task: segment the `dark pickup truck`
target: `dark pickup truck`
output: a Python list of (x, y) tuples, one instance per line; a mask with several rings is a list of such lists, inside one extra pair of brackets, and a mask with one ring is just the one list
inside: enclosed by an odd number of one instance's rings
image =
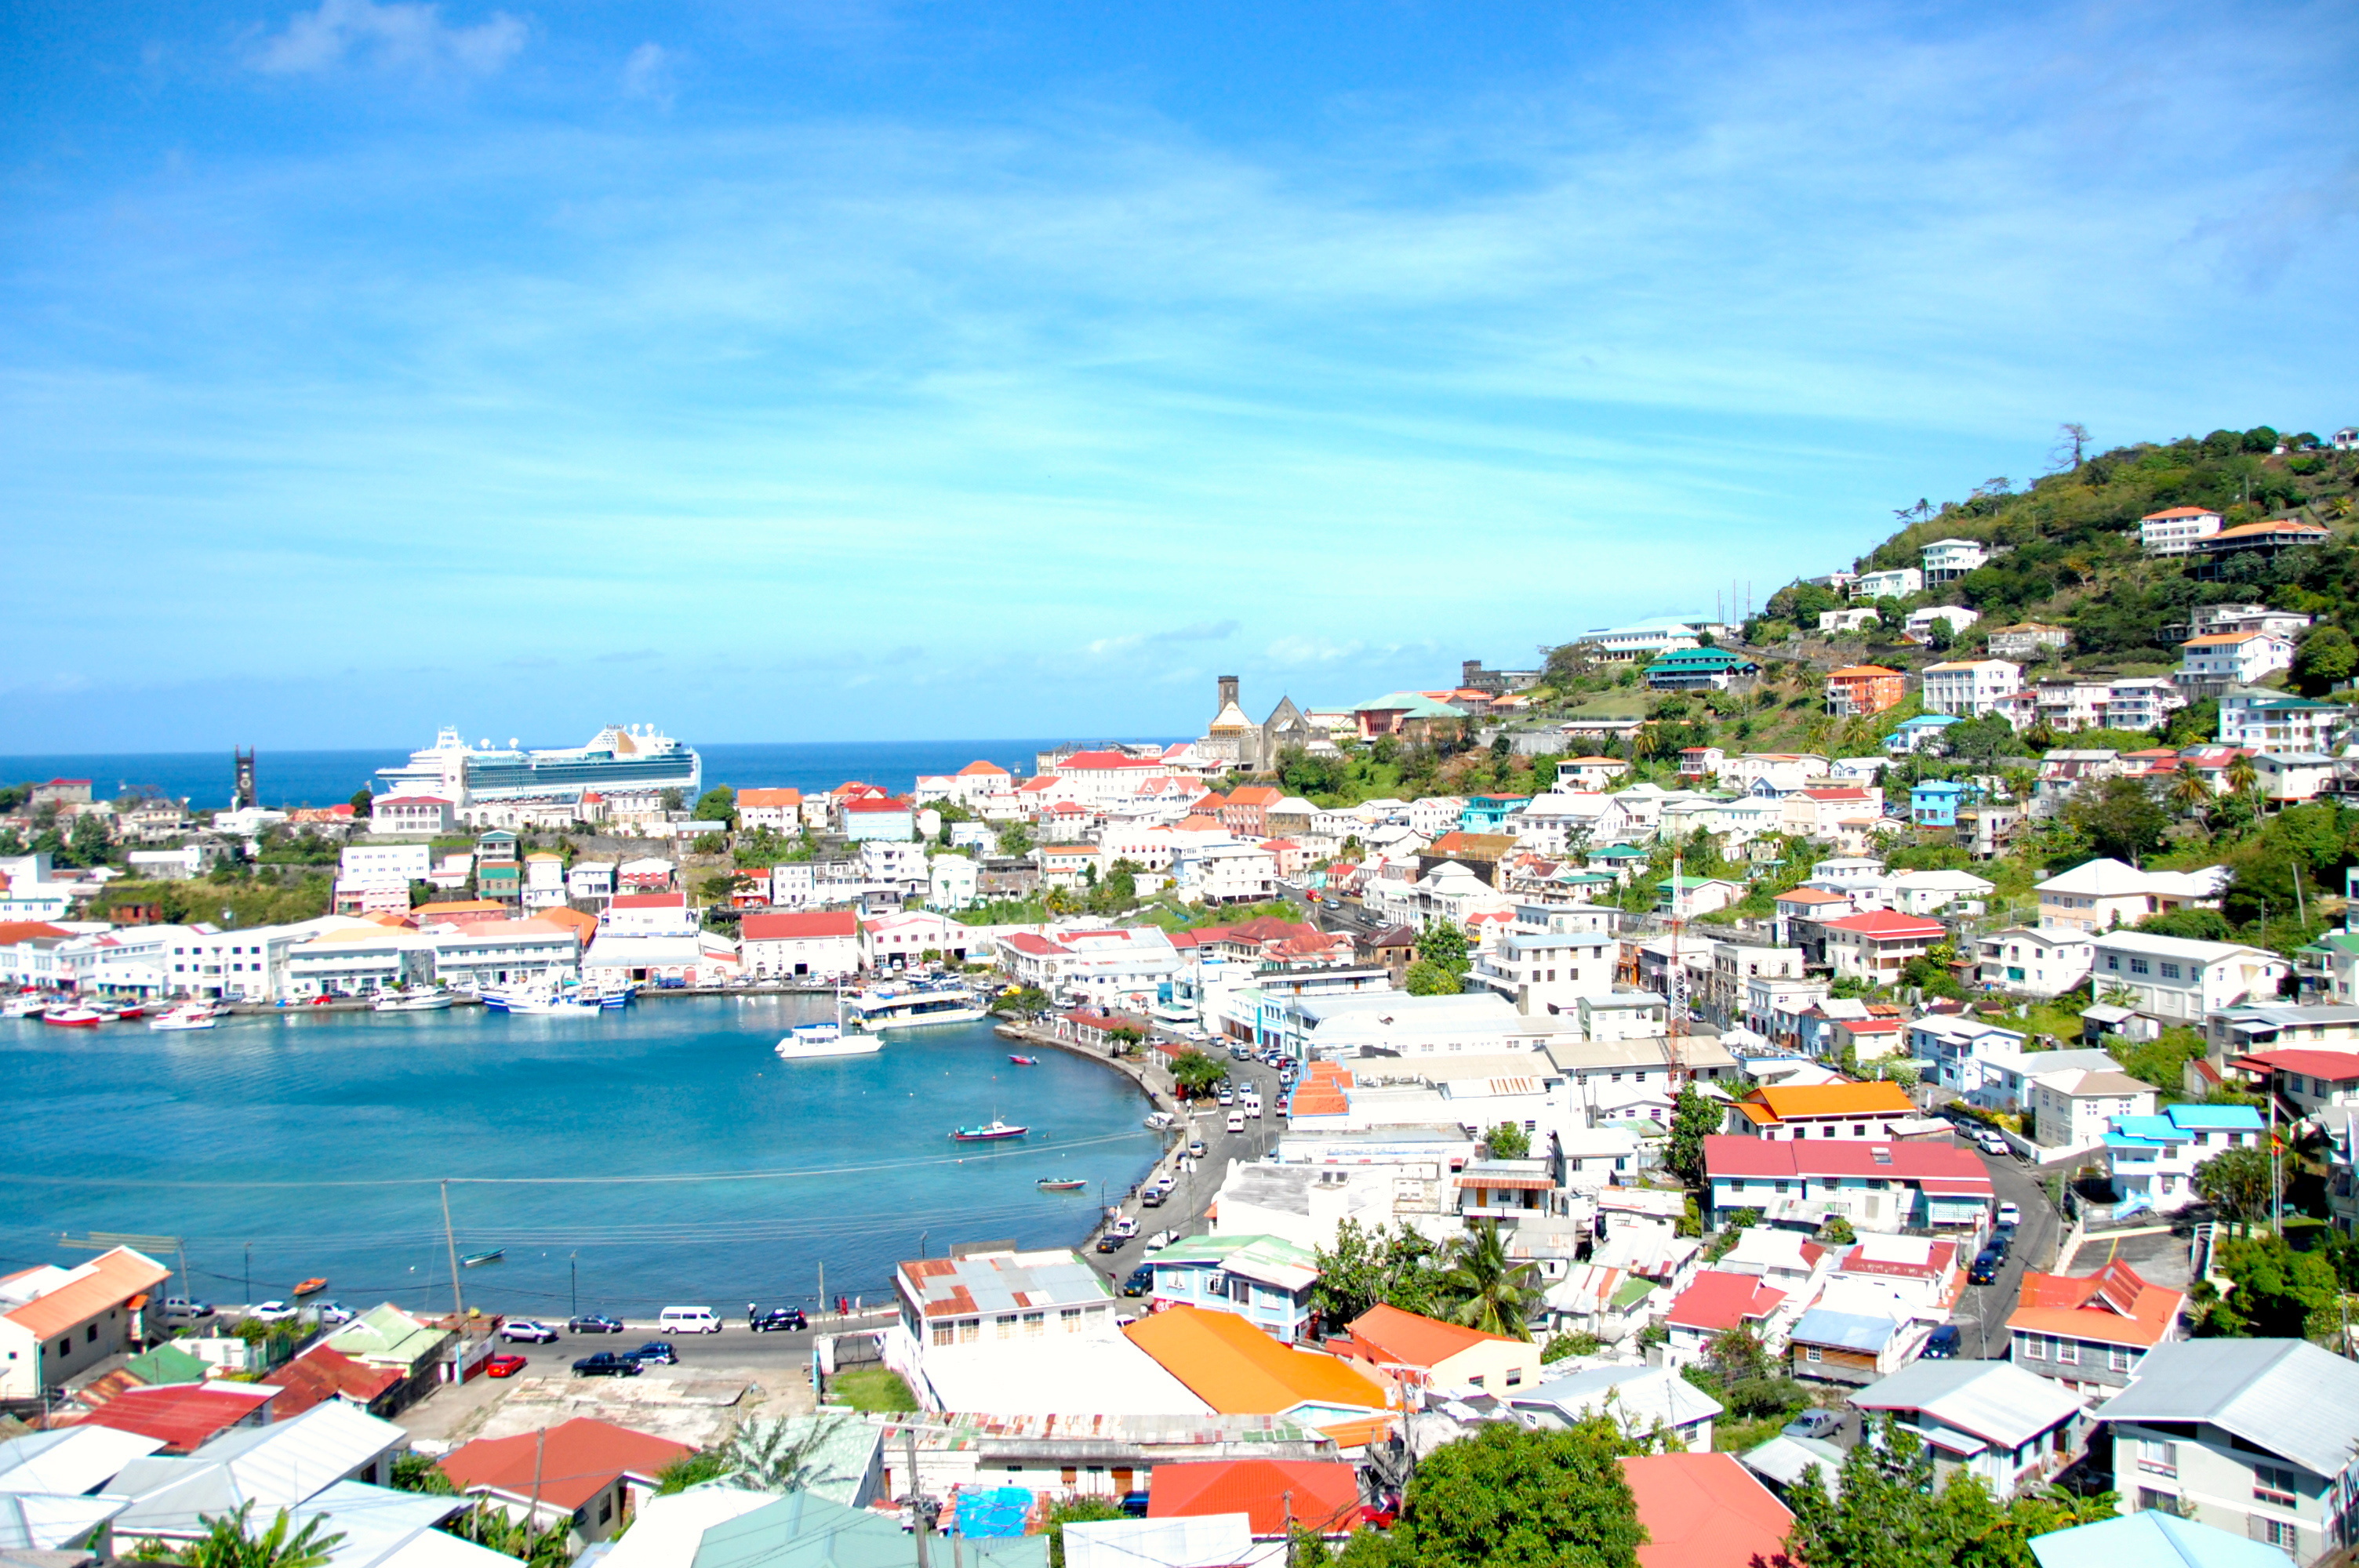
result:
[(599, 1351), (590, 1356), (573, 1360), (571, 1373), (578, 1377), (626, 1377), (638, 1375), (640, 1363), (635, 1358), (607, 1351)]

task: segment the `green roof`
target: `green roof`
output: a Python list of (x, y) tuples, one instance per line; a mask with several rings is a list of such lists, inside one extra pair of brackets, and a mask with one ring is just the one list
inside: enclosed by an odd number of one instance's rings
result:
[(1755, 668), (1754, 662), (1723, 649), (1700, 647), (1664, 654), (1652, 661), (1647, 667), (1648, 674), (1682, 667), (1701, 668), (1742, 665)]
[(1646, 859), (1647, 852), (1634, 846), (1614, 845), (1603, 847), (1587, 851), (1588, 857), (1592, 859)]
[(1205, 1235), (1184, 1239), (1163, 1249), (1148, 1261), (1157, 1263), (1178, 1262), (1223, 1262), (1232, 1257), (1248, 1253), (1268, 1261), (1316, 1270), (1318, 1260), (1313, 1253), (1281, 1238), (1258, 1234), (1239, 1235)]
[(419, 1360), (437, 1350), (446, 1336), (445, 1331), (421, 1324), (388, 1303), (366, 1312), (329, 1336), (325, 1343), (338, 1352), (354, 1358), (380, 1363), (394, 1362), (414, 1367)]
[(1611, 1304), (1617, 1308), (1625, 1308), (1643, 1301), (1655, 1288), (1652, 1281), (1643, 1277), (1633, 1277), (1618, 1288), (1611, 1299)]
[(1454, 718), (1463, 716), (1459, 708), (1413, 691), (1388, 693), (1375, 700), (1356, 705), (1353, 711), (1378, 710), (1404, 710), (1409, 718)]
[(208, 1374), (208, 1365), (197, 1357), (167, 1343), (126, 1361), (124, 1368), (147, 1386), (177, 1385), (203, 1381)]

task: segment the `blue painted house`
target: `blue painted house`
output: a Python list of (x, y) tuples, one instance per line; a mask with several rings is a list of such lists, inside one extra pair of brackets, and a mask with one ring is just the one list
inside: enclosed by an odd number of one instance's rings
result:
[(1961, 722), (1959, 716), (1944, 714), (1923, 714), (1902, 721), (1884, 742), (1887, 753), (1897, 755), (1926, 751), (1937, 741), (1947, 728)]
[(1282, 1238), (1261, 1234), (1190, 1237), (1146, 1260), (1153, 1274), (1152, 1299), (1157, 1304), (1180, 1303), (1240, 1315), (1282, 1342), (1301, 1338), (1311, 1314), (1310, 1292), (1318, 1278), (1315, 1254)]
[(1983, 793), (1977, 786), (1951, 781), (1928, 781), (1912, 786), (1910, 794), (1910, 820), (1918, 827), (1951, 828), (1956, 827), (1960, 807), (1979, 802)]
[(1465, 832), (1499, 833), (1506, 830), (1509, 821), (1529, 804), (1530, 797), (1523, 795), (1475, 795), (1470, 797), (1462, 813), (1458, 827)]

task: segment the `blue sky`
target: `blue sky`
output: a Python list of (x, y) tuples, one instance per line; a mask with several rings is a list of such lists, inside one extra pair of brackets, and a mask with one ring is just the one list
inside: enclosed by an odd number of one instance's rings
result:
[(22, 4), (0, 22), (0, 514), (6, 518), (5, 751), (425, 743), (435, 725), (571, 744), (610, 718), (725, 741), (1189, 732), (1208, 716), (1212, 676), (1242, 674), (1250, 705), (1337, 703), (1451, 677), (1462, 656), (1510, 664), (1581, 631), (1840, 566), (1890, 530), (1892, 507), (2038, 470), (2059, 420), (2084, 420), (2104, 443), (2260, 424), (2320, 430), (2355, 420), (2350, 281), (2359, 276), (2359, 14), (2343, 5), (1615, 6), (760, 4)]

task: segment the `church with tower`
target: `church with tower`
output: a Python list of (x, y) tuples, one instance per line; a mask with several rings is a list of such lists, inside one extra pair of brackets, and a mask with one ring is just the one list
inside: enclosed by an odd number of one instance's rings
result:
[(1248, 720), (1239, 702), (1240, 679), (1234, 676), (1221, 676), (1216, 681), (1216, 714), (1195, 747), (1203, 755), (1223, 757), (1243, 773), (1266, 773), (1275, 769), (1278, 756), (1288, 747), (1308, 747), (1320, 734), (1289, 697), (1283, 697), (1262, 723)]

